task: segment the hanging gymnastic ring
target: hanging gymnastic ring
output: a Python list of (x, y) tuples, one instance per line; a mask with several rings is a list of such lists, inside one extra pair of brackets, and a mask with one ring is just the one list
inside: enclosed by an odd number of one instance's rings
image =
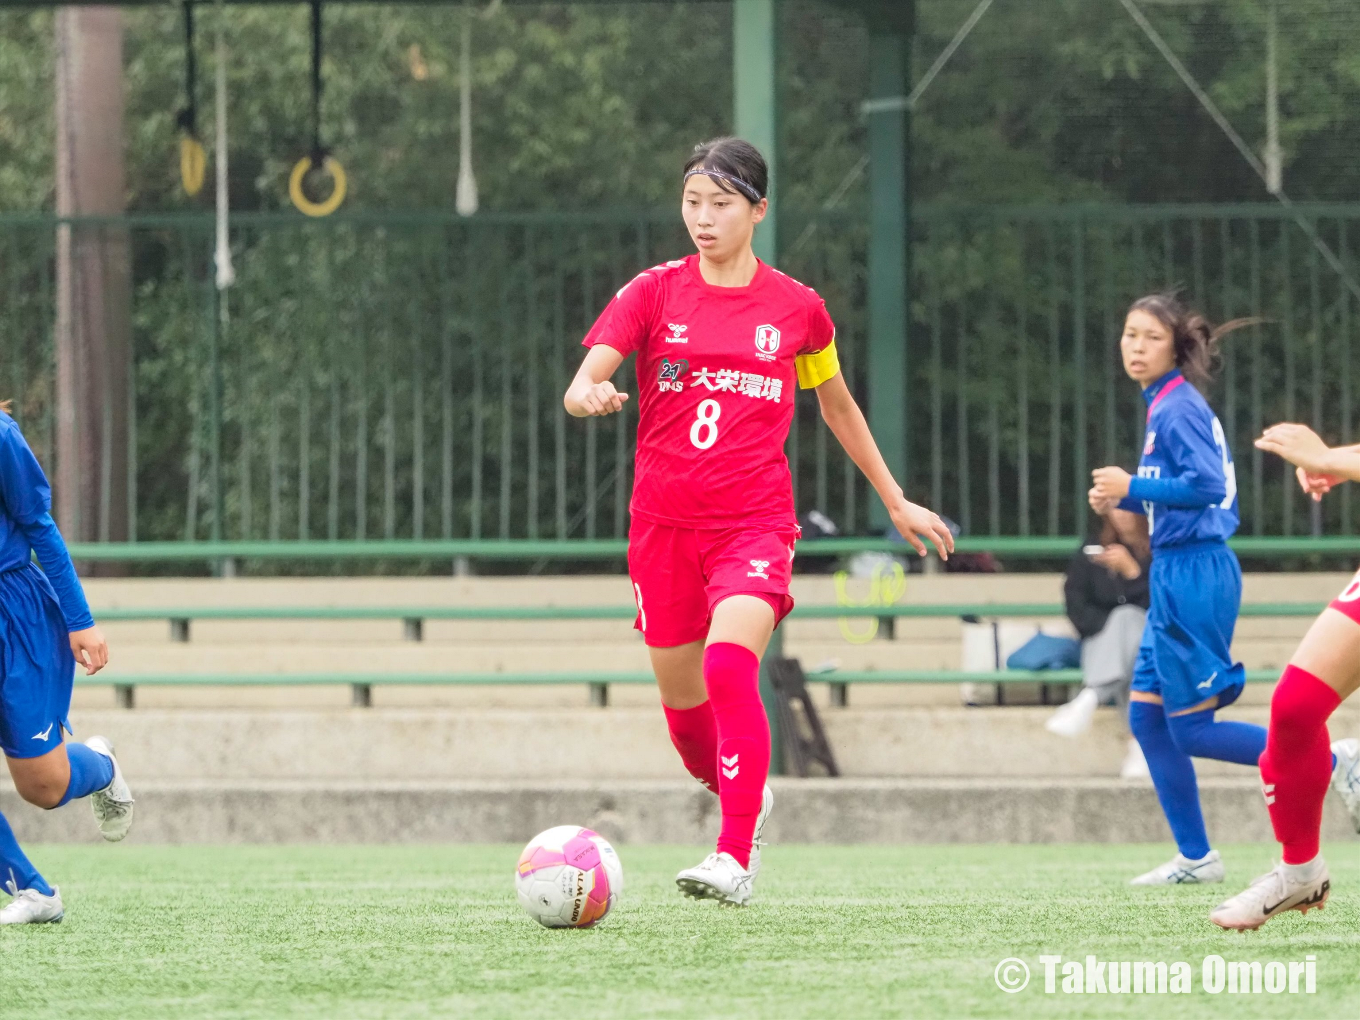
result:
[(316, 203), (307, 198), (302, 187), (303, 179), (313, 166), (313, 157), (305, 156), (295, 165), (290, 176), (289, 191), (290, 197), (296, 207), (304, 214), (313, 217), (324, 217), (334, 212), (345, 199), (347, 181), (345, 173), (340, 163), (329, 155), (323, 157), (321, 167), (333, 177), (334, 185), (331, 195), (322, 202)]
[(205, 180), (206, 160), (204, 148), (198, 139), (188, 134), (183, 134), (180, 140), (180, 166), (182, 186), (189, 196), (196, 196), (201, 189)]

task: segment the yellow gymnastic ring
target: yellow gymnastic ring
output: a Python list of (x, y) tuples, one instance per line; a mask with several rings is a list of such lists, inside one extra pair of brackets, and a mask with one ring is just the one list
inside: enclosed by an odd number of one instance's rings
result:
[(205, 152), (201, 143), (195, 138), (189, 135), (183, 135), (180, 140), (180, 166), (182, 185), (186, 194), (193, 196), (198, 194), (204, 183), (206, 164)]
[(331, 175), (334, 181), (333, 191), (329, 197), (320, 203), (313, 203), (303, 192), (302, 183), (305, 176), (312, 168), (311, 156), (304, 156), (294, 167), (290, 176), (289, 191), (290, 197), (296, 207), (306, 215), (314, 217), (324, 217), (334, 212), (344, 200), (347, 182), (344, 170), (337, 160), (329, 156), (324, 157), (322, 168)]

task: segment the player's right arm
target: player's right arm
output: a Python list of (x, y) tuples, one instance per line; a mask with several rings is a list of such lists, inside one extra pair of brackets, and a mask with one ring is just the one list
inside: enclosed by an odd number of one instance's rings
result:
[(1255, 443), (1256, 448), (1277, 454), (1296, 467), (1299, 482), (1304, 491), (1318, 500), (1335, 485), (1345, 481), (1360, 481), (1360, 445), (1330, 448), (1309, 426), (1292, 423), (1282, 423), (1269, 427)]
[(576, 417), (603, 416), (620, 411), (629, 394), (618, 392), (610, 380), (624, 360), (625, 355), (607, 344), (601, 343), (591, 347), (564, 397), (564, 406), (568, 413)]

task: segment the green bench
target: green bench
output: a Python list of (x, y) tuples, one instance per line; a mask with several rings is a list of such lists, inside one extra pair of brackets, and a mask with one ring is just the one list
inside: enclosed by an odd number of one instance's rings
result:
[[(374, 685), (551, 685), (580, 684), (588, 687), (592, 705), (607, 706), (610, 684), (652, 684), (652, 673), (643, 671), (606, 673), (533, 672), (529, 673), (234, 673), (100, 674), (76, 677), (81, 686), (113, 686), (120, 706), (133, 708), (136, 686), (273, 686), (350, 685), (355, 706), (371, 706)], [(370, 606), (145, 608), (141, 607), (96, 609), (95, 614), (99, 621), (169, 620), (174, 641), (189, 641), (191, 620), (339, 620), (402, 619), (407, 640), (423, 640), (424, 620), (512, 621), (605, 619), (632, 620), (637, 612), (631, 605), (606, 606)], [(806, 604), (795, 608), (792, 619), (867, 618), (889, 621), (899, 618), (1008, 617), (1062, 617), (1061, 603), (959, 603), (852, 607)], [(809, 679), (832, 684), (834, 704), (844, 704), (850, 683), (1080, 683), (1080, 670), (1022, 671), (893, 670), (839, 671), (810, 674)], [(1322, 611), (1322, 603), (1254, 603), (1243, 605), (1241, 615), (1251, 617), (1311, 617)], [(1248, 671), (1248, 682), (1274, 682), (1279, 671)]]

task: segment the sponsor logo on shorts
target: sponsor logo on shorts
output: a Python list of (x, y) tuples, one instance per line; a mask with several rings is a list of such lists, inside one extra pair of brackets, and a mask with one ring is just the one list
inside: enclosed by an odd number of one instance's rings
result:
[(34, 735), (32, 739), (46, 741), (49, 739), (54, 723), (49, 723), (49, 726), (44, 730)]
[(770, 561), (753, 559), (748, 561), (753, 569), (747, 575), (748, 578), (755, 578), (770, 579), (766, 571), (770, 565)]
[(1198, 689), (1205, 689), (1212, 685), (1218, 674), (1216, 670), (1209, 678), (1197, 685)]

